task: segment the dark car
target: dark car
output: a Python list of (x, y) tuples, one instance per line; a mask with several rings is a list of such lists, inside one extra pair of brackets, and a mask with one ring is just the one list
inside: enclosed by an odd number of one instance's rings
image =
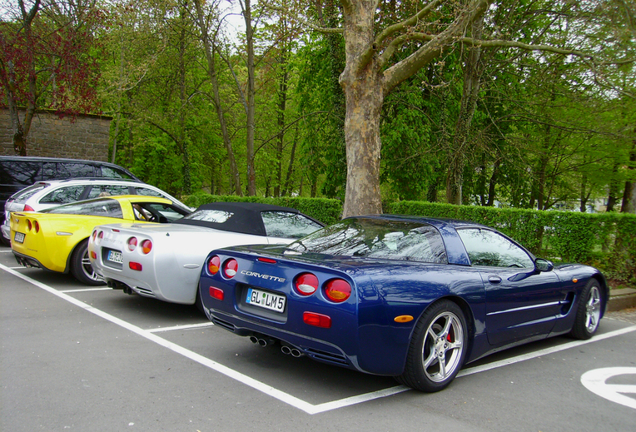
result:
[(424, 391), (438, 391), (449, 385), (463, 365), (502, 349), (553, 336), (567, 334), (583, 339), (589, 338), (596, 332), (607, 305), (608, 287), (602, 274), (593, 267), (574, 264), (555, 266), (549, 261), (535, 257), (523, 247), (492, 228), (464, 221), (384, 215), (350, 218), (320, 230), (287, 246), (243, 246), (212, 251), (207, 258), (200, 280), (200, 293), (204, 311), (215, 324), (262, 345), (279, 343), (283, 352), (372, 374), (394, 376), (402, 384)]
[(4, 205), (7, 199), (16, 192), (39, 181), (59, 179), (78, 178), (101, 178), (124, 179), (142, 182), (129, 171), (122, 167), (109, 162), (60, 158), (12, 156), (0, 156), (0, 210), (2, 210), (0, 225), (4, 220)]

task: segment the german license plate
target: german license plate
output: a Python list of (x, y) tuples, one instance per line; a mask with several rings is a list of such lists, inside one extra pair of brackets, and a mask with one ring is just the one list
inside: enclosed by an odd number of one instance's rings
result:
[(286, 300), (284, 296), (251, 288), (249, 288), (246, 297), (246, 303), (263, 308), (272, 310), (280, 313), (284, 312)]
[(19, 243), (23, 243), (25, 238), (25, 234), (24, 233), (16, 232), (14, 238), (15, 242)]
[(107, 259), (108, 261), (117, 263), (122, 264), (123, 260), (121, 252), (112, 250), (108, 252)]

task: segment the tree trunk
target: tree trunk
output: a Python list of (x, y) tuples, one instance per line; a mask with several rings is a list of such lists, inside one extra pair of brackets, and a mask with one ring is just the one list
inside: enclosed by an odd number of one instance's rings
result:
[(615, 178), (616, 174), (618, 173), (619, 165), (618, 163), (615, 163), (612, 170), (613, 174), (611, 182), (610, 180), (608, 198), (606, 211), (609, 212), (613, 211), (615, 206), (617, 202), (618, 188), (619, 186)]
[[(476, 107), (479, 94), (480, 81), (483, 69), (480, 65), (481, 47), (473, 47), (468, 50), (464, 68), (464, 81), (462, 99), (450, 156), (448, 173), (446, 185), (446, 194), (447, 202), (452, 204), (461, 205), (462, 201), (463, 174), (466, 150), (472, 120)], [(471, 24), (471, 33), (472, 37), (480, 39), (483, 29), (483, 17)]]
[[(621, 209), (621, 213), (636, 213), (636, 184), (632, 181), (625, 181), (625, 188), (622, 203)], [(630, 163), (628, 169), (633, 172), (635, 170), (636, 158), (636, 139), (633, 144), (632, 149), (630, 153)]]
[(496, 197), (496, 194), (495, 190), (499, 175), (500, 165), (500, 160), (496, 160), (493, 167), (493, 172), (489, 184), (488, 197), (488, 201), (486, 202), (486, 206), (494, 206), (494, 202)]
[(345, 35), (346, 67), (340, 78), (340, 82), (345, 94), (346, 102), (345, 124), (344, 128), (346, 145), (347, 177), (343, 217), (357, 215), (382, 213), (379, 175), (380, 171), (380, 117), (384, 96), (382, 77), (377, 59), (372, 59), (365, 63), (360, 63), (360, 59), (367, 48), (373, 41), (374, 1), (370, 2), (359, 2), (352, 6), (358, 8), (352, 13), (346, 14), (344, 23)]
[[(186, 90), (185, 49), (186, 51), (185, 43), (186, 31), (185, 26), (181, 31), (179, 46), (179, 88), (180, 96), (179, 119), (179, 137), (182, 153), (182, 161), (183, 165), (182, 169), (183, 179), (183, 193), (187, 194), (191, 194), (191, 180), (189, 154), (188, 144), (186, 134), (185, 121), (187, 101)], [(183, 20), (186, 13), (182, 8), (181, 12)]]
[(288, 76), (287, 51), (284, 43), (280, 55), (280, 64), (282, 71), (280, 74), (278, 90), (278, 124), (279, 132), (277, 142), (277, 147), (276, 151), (277, 157), (276, 176), (274, 190), (274, 197), (279, 197), (280, 195), (282, 182), (282, 163), (284, 143), (285, 114), (288, 86)]
[(247, 130), (246, 145), (247, 151), (246, 158), (247, 160), (248, 196), (256, 196), (255, 171), (255, 152), (254, 148), (255, 130), (255, 72), (253, 31), (251, 19), (251, 7), (250, 0), (245, 0), (245, 7), (243, 12), (246, 29), (247, 55), (247, 72), (248, 76), (247, 95), (247, 110), (246, 114)]
[(214, 51), (214, 43), (209, 40), (209, 29), (205, 24), (203, 10), (201, 4), (201, 0), (195, 0), (195, 4), (197, 12), (197, 21), (201, 34), (201, 38), (204, 45), (206, 58), (208, 66), (208, 75), (213, 88), (213, 101), (221, 130), (222, 139), (225, 147), (230, 165), (231, 181), (231, 191), (239, 196), (243, 195), (241, 187), (240, 174), (237, 165), (231, 139), (227, 129), (227, 125), (224, 111), (222, 107), (215, 63), (213, 55)]

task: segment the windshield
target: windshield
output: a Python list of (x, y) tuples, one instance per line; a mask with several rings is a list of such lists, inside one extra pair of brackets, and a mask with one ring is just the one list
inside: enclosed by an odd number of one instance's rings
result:
[(433, 226), (421, 222), (365, 218), (350, 218), (333, 225), (324, 228), (289, 245), (288, 249), (302, 253), (307, 252), (343, 256), (378, 258), (397, 260), (408, 260), (431, 263), (447, 263), (446, 253), (441, 236)]

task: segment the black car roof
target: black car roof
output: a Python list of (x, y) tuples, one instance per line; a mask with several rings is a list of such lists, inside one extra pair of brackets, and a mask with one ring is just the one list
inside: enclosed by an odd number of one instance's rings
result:
[[(239, 202), (215, 202), (200, 205), (195, 212), (202, 210), (219, 210), (233, 213), (233, 216), (226, 221), (221, 223), (183, 218), (175, 221), (172, 223), (202, 226), (227, 231), (263, 236), (267, 235), (260, 212), (267, 211), (287, 212), (297, 214), (302, 214), (297, 209), (261, 203)], [(323, 226), (325, 224), (308, 217)]]

